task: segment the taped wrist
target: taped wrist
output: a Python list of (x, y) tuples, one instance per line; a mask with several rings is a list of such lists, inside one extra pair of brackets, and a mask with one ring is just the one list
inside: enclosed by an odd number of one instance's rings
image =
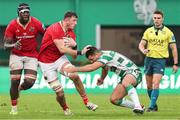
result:
[(49, 82), (48, 83), (49, 85), (56, 93), (63, 90), (61, 83), (56, 79), (55, 81)]
[(77, 50), (77, 45), (73, 46), (75, 47), (72, 47), (73, 50)]

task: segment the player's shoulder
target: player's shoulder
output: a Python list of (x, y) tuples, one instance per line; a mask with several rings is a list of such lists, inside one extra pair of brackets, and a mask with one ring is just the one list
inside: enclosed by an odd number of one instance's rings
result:
[(53, 29), (58, 27), (58, 22), (54, 23), (49, 26), (48, 25), (48, 29)]
[(101, 50), (102, 55), (100, 56), (104, 58), (105, 55), (105, 58), (114, 56), (115, 52), (110, 50)]
[(9, 23), (9, 26), (11, 24), (12, 25), (17, 23), (17, 18), (12, 19)]
[(169, 33), (173, 33), (172, 32), (168, 27), (164, 26), (163, 29), (165, 31)]
[(32, 16), (30, 18), (32, 19), (30, 20), (36, 23), (40, 23), (42, 22), (38, 19)]
[(52, 32), (57, 33), (59, 31), (60, 27), (57, 21), (56, 23), (54, 23), (49, 26), (48, 27), (46, 30), (46, 32)]
[(7, 28), (11, 28), (17, 26), (17, 18), (13, 19), (12, 19), (8, 24)]
[(150, 28), (149, 26), (146, 30), (147, 32), (154, 31), (154, 27), (152, 25)]
[(108, 50), (101, 50), (103, 56), (104, 55), (107, 55), (112, 51)]

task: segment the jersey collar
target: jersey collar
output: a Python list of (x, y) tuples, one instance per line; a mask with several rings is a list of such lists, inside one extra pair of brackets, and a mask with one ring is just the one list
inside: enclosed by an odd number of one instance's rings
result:
[(17, 17), (17, 23), (22, 27), (25, 29), (26, 29), (28, 25), (31, 21), (31, 15), (29, 19), (29, 20), (25, 26), (20, 23), (19, 17)]
[(162, 30), (164, 28), (164, 24), (161, 24), (163, 25), (159, 28), (155, 28), (157, 27), (153, 26), (155, 30)]

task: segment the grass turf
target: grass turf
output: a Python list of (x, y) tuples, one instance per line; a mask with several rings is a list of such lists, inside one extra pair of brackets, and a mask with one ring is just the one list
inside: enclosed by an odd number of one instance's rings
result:
[[(94, 102), (94, 103), (98, 104), (99, 108), (95, 112), (93, 111), (89, 111), (84, 105), (79, 95), (77, 94), (67, 94), (66, 97), (67, 102), (70, 108), (74, 114), (73, 116), (64, 116), (63, 112), (60, 107), (55, 100), (55, 95), (53, 94), (21, 94), (19, 101), (18, 111), (18, 115), (9, 115), (10, 109), (10, 100), (9, 95), (0, 95), (0, 119), (54, 119), (72, 119), (70, 120), (77, 119), (95, 119), (99, 120), (101, 119), (105, 120), (106, 119), (110, 120), (114, 119), (127, 120), (131, 120), (133, 119), (140, 120), (144, 119), (145, 120), (161, 119), (166, 120), (174, 119), (175, 120), (180, 120), (180, 95), (160, 95), (158, 101), (159, 111), (157, 112), (144, 113), (143, 115), (136, 115), (132, 113), (132, 110), (112, 105), (109, 101), (109, 96), (111, 95), (105, 94), (88, 94), (90, 101)], [(140, 95), (140, 99), (143, 104), (147, 107), (149, 102), (148, 97), (145, 95)]]

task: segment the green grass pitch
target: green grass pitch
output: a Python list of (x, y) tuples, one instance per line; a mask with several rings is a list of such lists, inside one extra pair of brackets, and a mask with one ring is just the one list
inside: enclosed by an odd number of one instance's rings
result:
[[(180, 95), (160, 95), (158, 100), (159, 110), (158, 112), (145, 113), (142, 115), (136, 115), (132, 113), (132, 110), (112, 105), (109, 101), (109, 96), (111, 95), (105, 94), (88, 94), (90, 101), (94, 102), (94, 103), (98, 104), (99, 108), (95, 112), (93, 111), (89, 111), (84, 105), (79, 95), (77, 94), (67, 94), (66, 96), (67, 104), (68, 102), (70, 108), (74, 114), (73, 116), (64, 116), (63, 112), (60, 107), (55, 100), (55, 95), (53, 94), (21, 94), (20, 101), (19, 99), (18, 115), (9, 115), (10, 108), (10, 104), (9, 95), (2, 95), (1, 93), (0, 98), (0, 119), (44, 119), (48, 120), (57, 119), (72, 119), (70, 120), (76, 119), (101, 120), (110, 120), (114, 119), (125, 120), (153, 120), (153, 119), (157, 120), (161, 119), (166, 120), (180, 120)], [(140, 99), (142, 103), (146, 106), (146, 109), (148, 107), (148, 103), (149, 101), (147, 96), (145, 95), (140, 95)]]

